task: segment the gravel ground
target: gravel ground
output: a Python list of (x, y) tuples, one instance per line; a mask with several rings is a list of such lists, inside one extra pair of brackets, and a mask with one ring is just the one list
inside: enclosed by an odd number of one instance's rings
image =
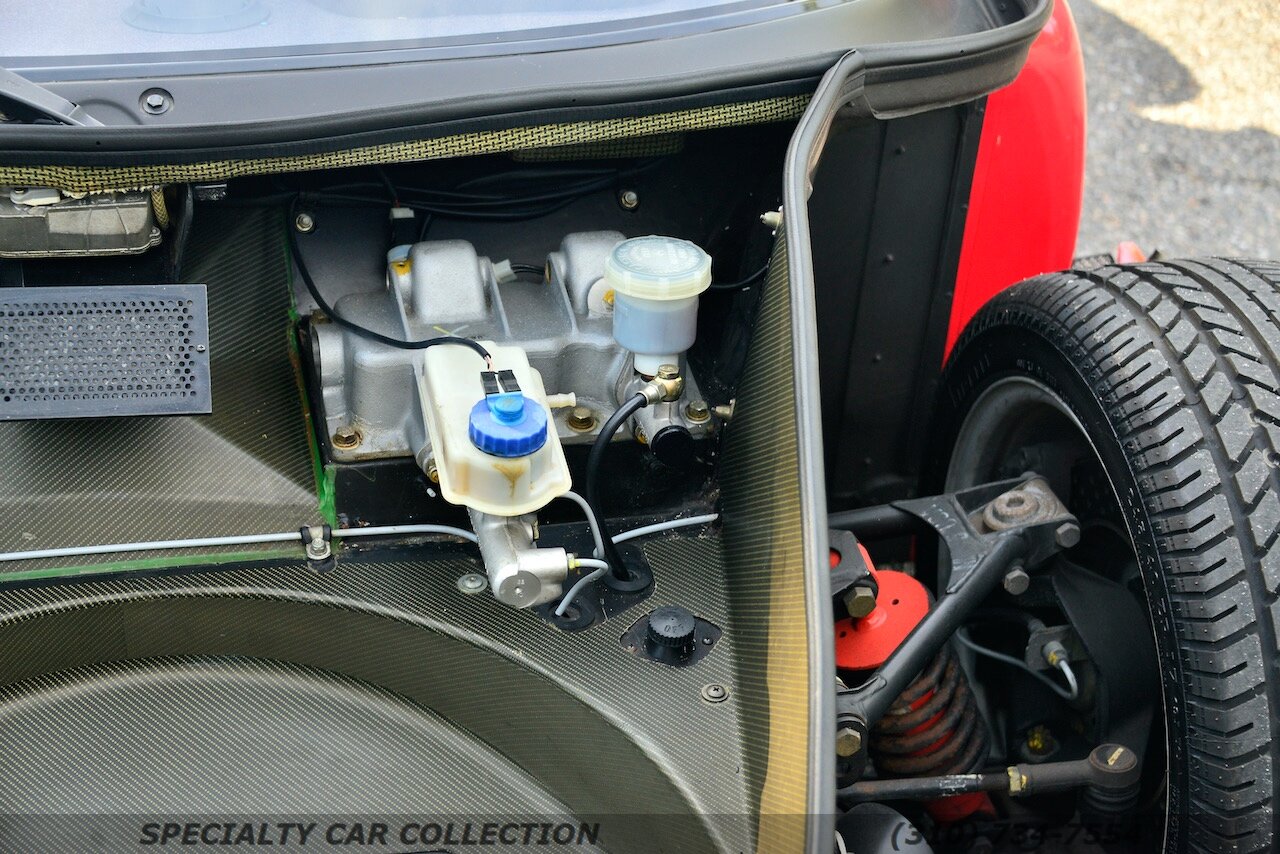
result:
[(1088, 154), (1084, 211), (1076, 252), (1082, 255), (1108, 251), (1121, 239), (1131, 239), (1147, 250), (1158, 249), (1167, 256), (1217, 255), (1280, 258), (1280, 3), (1275, 0), (1071, 0), (1085, 54), (1089, 105)]

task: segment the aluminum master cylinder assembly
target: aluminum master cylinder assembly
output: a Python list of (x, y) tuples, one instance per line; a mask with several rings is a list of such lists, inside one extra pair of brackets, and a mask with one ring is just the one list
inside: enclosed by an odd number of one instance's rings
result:
[[(710, 285), (711, 257), (691, 242), (659, 235), (626, 239), (615, 231), (569, 234), (547, 258), (544, 282), (516, 282), (509, 264), (479, 257), (467, 241), (433, 241), (395, 247), (389, 254), (385, 290), (347, 295), (334, 306), (342, 316), (381, 333), (405, 339), (428, 339), (446, 330), (479, 346), (436, 346), (414, 350), (394, 349), (335, 324), (317, 324), (313, 346), (329, 435), (344, 430), (361, 438), (354, 447), (333, 447), (335, 460), (350, 462), (410, 455), (438, 486), (443, 499), (467, 508), (495, 598), (513, 607), (528, 608), (556, 600), (572, 567), (590, 567), (624, 581), (628, 575), (596, 512), (589, 512), (597, 554), (578, 558), (562, 548), (538, 548), (535, 512), (574, 489), (563, 445), (591, 444), (584, 504), (594, 505), (592, 480), (605, 446), (615, 439), (638, 438), (658, 458), (683, 456), (711, 427), (708, 417), (687, 403), (700, 397), (684, 356), (695, 341), (699, 295)], [(629, 424), (631, 437), (618, 429)]]

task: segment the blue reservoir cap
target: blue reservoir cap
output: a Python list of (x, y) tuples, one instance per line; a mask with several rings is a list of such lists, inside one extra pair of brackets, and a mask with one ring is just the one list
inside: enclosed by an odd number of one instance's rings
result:
[(548, 426), (545, 409), (519, 392), (506, 392), (487, 396), (476, 403), (471, 410), (468, 433), (473, 444), (483, 452), (496, 456), (510, 458), (526, 456), (540, 449), (546, 443)]

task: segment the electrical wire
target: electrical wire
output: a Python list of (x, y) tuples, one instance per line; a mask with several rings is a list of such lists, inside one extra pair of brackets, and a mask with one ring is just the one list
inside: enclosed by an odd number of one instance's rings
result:
[[(103, 544), (0, 553), (0, 562), (6, 562), (88, 556), (94, 555), (196, 548), (206, 548), (245, 545), (257, 545), (280, 542), (302, 542), (301, 533), (295, 529), (294, 531), (125, 543)], [(475, 534), (467, 530), (450, 526), (423, 524), (405, 524), (332, 530), (332, 537), (337, 538), (413, 534), (418, 533), (451, 535), (475, 543), (477, 539)]]
[(407, 340), (390, 337), (363, 326), (342, 316), (324, 299), (303, 259), (293, 223), (297, 213), (297, 197), (290, 206), (289, 221), (286, 226), (290, 251), (306, 289), (323, 314), (336, 324), (364, 338), (399, 349), (418, 350), (441, 345), (456, 345), (468, 347), (481, 356), (488, 368), (492, 370), (492, 358), (486, 348), (475, 340), (458, 336), (444, 335), (426, 339)]
[(768, 273), (769, 265), (767, 262), (762, 268), (744, 279), (736, 282), (720, 283), (713, 283), (709, 286), (709, 290), (734, 290), (748, 287), (764, 277)]
[(374, 526), (357, 528), (335, 529), (331, 532), (334, 538), (347, 538), (373, 536), (385, 536), (415, 534), (445, 534), (461, 538), (475, 544), (479, 541), (474, 533), (457, 527), (431, 524), (400, 524), (398, 525)]
[(511, 263), (510, 267), (513, 272), (518, 274), (522, 273), (531, 275), (535, 275), (542, 279), (546, 274), (544, 266), (525, 263)]
[(160, 551), (178, 549), (262, 544), (276, 542), (301, 542), (299, 530), (289, 532), (182, 539), (129, 543), (122, 543), (67, 547), (0, 553), (0, 562), (47, 559), (145, 551)]
[[(618, 181), (631, 178), (659, 164), (663, 158), (653, 158), (630, 167), (583, 170), (561, 168), (520, 171), (481, 176), (458, 185), (452, 190), (397, 185), (382, 173), (378, 182), (350, 182), (318, 188), (307, 193), (326, 200), (357, 204), (385, 205), (387, 198), (359, 193), (361, 189), (375, 188), (386, 189), (400, 206), (449, 219), (513, 222), (546, 216), (593, 192), (612, 188)], [(518, 188), (511, 192), (483, 193), (462, 191), (465, 187), (494, 182), (518, 180), (527, 183), (556, 184), (548, 189), (536, 190)], [(284, 184), (276, 183), (281, 189), (289, 190)], [(299, 188), (292, 188), (291, 193), (299, 193)]]
[(584, 498), (576, 492), (570, 491), (565, 493), (561, 497), (569, 500), (577, 504), (583, 509), (590, 527), (595, 544), (594, 557), (601, 560), (605, 554), (604, 539), (596, 513), (591, 504)]
[(575, 560), (577, 566), (594, 567), (593, 571), (579, 579), (564, 596), (554, 612), (557, 617), (563, 616), (582, 589), (602, 576), (610, 570), (609, 564), (602, 560), (583, 558)]
[(667, 521), (639, 527), (612, 537), (612, 543), (619, 544), (640, 537), (652, 534), (680, 528), (706, 524), (716, 521), (719, 517), (717, 513), (712, 513)]
[(1069, 701), (1075, 700), (1080, 692), (1073, 673), (1068, 679), (1071, 689), (1065, 689), (1043, 674), (1027, 665), (1024, 661), (978, 644), (968, 637), (964, 630), (958, 630), (955, 634), (956, 639), (963, 645), (975, 653), (1020, 669), (1039, 681), (1060, 697)]
[(631, 577), (615, 544), (609, 536), (605, 518), (599, 511), (601, 506), (598, 485), (602, 463), (608, 446), (617, 430), (640, 409), (648, 405), (648, 401), (643, 394), (637, 393), (626, 401), (605, 421), (593, 443), (587, 459), (585, 474), (585, 499), (594, 510), (601, 533), (604, 539), (604, 559), (610, 564), (612, 575), (617, 581), (630, 581)]
[[(78, 546), (0, 553), (0, 562), (10, 562), (136, 552), (264, 544), (278, 542), (301, 542), (302, 538), (298, 530), (282, 532)], [(331, 534), (335, 539), (416, 534), (439, 534), (457, 537), (472, 543), (478, 542), (474, 532), (451, 526), (428, 524), (399, 524), (393, 525), (333, 529)], [(716, 517), (713, 513), (637, 528), (618, 535), (613, 541), (620, 542), (660, 531), (713, 521)], [(580, 558), (577, 563), (586, 566), (606, 565), (604, 561), (592, 558)], [(565, 497), (573, 496), (570, 500), (586, 501), (575, 493), (568, 493)], [(592, 510), (589, 520), (595, 515)]]
[(1057, 667), (1069, 684), (1071, 697), (1073, 699), (1079, 696), (1079, 686), (1074, 672), (1069, 663), (1066, 659), (1062, 659), (1057, 662)]
[[(616, 544), (647, 535), (685, 527), (710, 523), (719, 518), (717, 514), (713, 513), (673, 520), (639, 527), (622, 533), (612, 537), (612, 542)], [(595, 570), (582, 578), (569, 590), (555, 611), (555, 616), (562, 616), (583, 588), (603, 576), (611, 568), (606, 561), (580, 558), (575, 562), (580, 566), (594, 566)], [(594, 511), (583, 501), (584, 506), (590, 518), (594, 517)], [(576, 500), (582, 500), (575, 493), (566, 493), (565, 497), (572, 497)]]

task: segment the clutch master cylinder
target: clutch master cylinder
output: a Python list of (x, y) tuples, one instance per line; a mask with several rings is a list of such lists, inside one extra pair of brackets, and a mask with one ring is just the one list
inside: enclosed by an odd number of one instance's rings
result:
[(570, 489), (571, 478), (560, 442), (550, 425), (551, 415), (540, 375), (530, 367), (523, 349), (485, 343), (497, 370), (487, 370), (475, 353), (464, 348), (438, 347), (424, 351), (420, 378), (422, 408), (441, 493), (446, 500), (468, 508), (494, 596), (509, 606), (527, 608), (558, 598), (569, 568), (569, 555), (562, 548), (538, 548), (535, 544), (536, 521), (533, 513)]

